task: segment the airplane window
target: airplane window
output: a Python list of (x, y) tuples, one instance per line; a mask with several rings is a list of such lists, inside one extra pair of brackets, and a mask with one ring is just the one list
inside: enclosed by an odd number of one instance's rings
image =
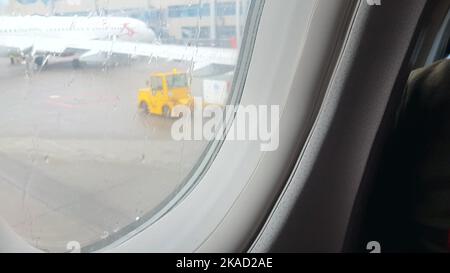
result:
[[(241, 46), (251, 0), (168, 0), (104, 1), (88, 0), (68, 1), (52, 0), (20, 1), (0, 1), (0, 102), (3, 113), (0, 117), (0, 217), (33, 246), (48, 252), (66, 252), (69, 243), (77, 242), (85, 249), (94, 249), (97, 244), (114, 242), (148, 220), (183, 187), (190, 174), (202, 159), (209, 140), (181, 141), (171, 136), (171, 128), (178, 119), (171, 116), (175, 106), (199, 107), (210, 98), (217, 105), (217, 97), (233, 97), (229, 94)], [(148, 83), (167, 94), (164, 98), (153, 96)], [(193, 29), (194, 35), (183, 35), (185, 29)], [(175, 98), (171, 88), (182, 88)]]

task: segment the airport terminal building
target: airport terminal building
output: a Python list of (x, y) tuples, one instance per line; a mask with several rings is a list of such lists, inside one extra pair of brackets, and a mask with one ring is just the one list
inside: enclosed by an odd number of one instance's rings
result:
[(106, 15), (129, 16), (143, 20), (154, 29), (163, 42), (177, 43), (181, 44), (186, 43), (197, 42), (201, 45), (215, 45), (225, 47), (236, 47), (240, 41), (245, 23), (242, 18), (246, 18), (246, 13), (249, 7), (250, 0), (201, 0), (194, 1), (176, 0), (62, 0), (9, 0), (2, 8), (3, 14), (26, 15), (34, 14), (45, 15), (53, 14), (58, 15), (88, 15), (97, 14)]

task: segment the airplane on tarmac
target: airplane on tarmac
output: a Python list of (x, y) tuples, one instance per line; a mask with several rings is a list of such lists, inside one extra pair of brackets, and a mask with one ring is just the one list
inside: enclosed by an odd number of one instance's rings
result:
[(12, 64), (17, 59), (21, 59), (28, 63), (32, 63), (43, 67), (51, 56), (64, 57), (74, 57), (73, 62), (74, 66), (78, 66), (83, 62), (104, 63), (113, 57), (137, 57), (160, 58), (181, 61), (192, 61), (195, 69), (214, 64), (234, 66), (237, 60), (237, 50), (232, 49), (158, 44), (155, 33), (143, 22), (136, 19), (124, 17), (105, 17), (97, 16), (93, 17), (37, 16), (1, 16), (0, 21), (0, 57), (10, 57)]

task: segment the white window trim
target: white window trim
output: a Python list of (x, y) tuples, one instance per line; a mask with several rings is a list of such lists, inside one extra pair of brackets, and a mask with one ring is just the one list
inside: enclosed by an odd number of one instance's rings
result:
[[(281, 106), (280, 150), (269, 153), (260, 151), (259, 143), (251, 142), (225, 142), (205, 176), (186, 198), (159, 221), (123, 243), (107, 250), (115, 252), (228, 252), (243, 251), (256, 231), (281, 190), (285, 181), (281, 180), (293, 148), (306, 142), (312, 123), (311, 117), (320, 95), (320, 87), (330, 59), (331, 52), (336, 42), (336, 23), (342, 21), (342, 11), (349, 7), (351, 1), (305, 0), (267, 0), (262, 14), (254, 49), (241, 101), (241, 105), (258, 104), (262, 105), (273, 104)], [(302, 137), (298, 138), (299, 134), (293, 134), (293, 130), (299, 132)]]
[[(260, 23), (241, 101), (241, 105), (281, 105), (280, 149), (275, 152), (261, 152), (259, 143), (251, 142), (225, 142), (204, 176), (186, 197), (156, 222), (150, 225), (143, 225), (134, 232), (101, 250), (108, 252), (227, 252), (244, 251), (249, 242), (256, 233), (283, 186), (286, 166), (291, 163), (292, 151), (303, 145), (307, 138), (314, 118), (311, 114), (317, 106), (322, 92), (324, 74), (328, 72), (331, 51), (336, 39), (336, 24), (342, 21), (341, 12), (353, 1), (339, 0), (332, 1), (326, 0), (267, 0), (260, 19)], [(0, 228), (0, 239), (9, 238), (7, 243), (0, 245), (0, 251), (27, 252), (37, 251), (17, 237), (9, 230)]]

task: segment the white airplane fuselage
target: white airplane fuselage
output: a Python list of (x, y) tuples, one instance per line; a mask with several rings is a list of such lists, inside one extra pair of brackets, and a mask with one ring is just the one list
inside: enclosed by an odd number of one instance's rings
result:
[[(4, 37), (16, 37), (19, 39), (22, 37), (32, 37), (33, 39), (46, 38), (60, 39), (66, 41), (109, 40), (115, 39), (123, 41), (142, 42), (153, 42), (155, 39), (155, 33), (143, 22), (132, 18), (122, 17), (77, 17), (51, 16), (47, 17), (43, 16), (12, 16), (10, 17), (0, 16), (0, 40)], [(11, 51), (7, 49), (0, 49), (0, 56), (6, 57), (11, 55)]]

